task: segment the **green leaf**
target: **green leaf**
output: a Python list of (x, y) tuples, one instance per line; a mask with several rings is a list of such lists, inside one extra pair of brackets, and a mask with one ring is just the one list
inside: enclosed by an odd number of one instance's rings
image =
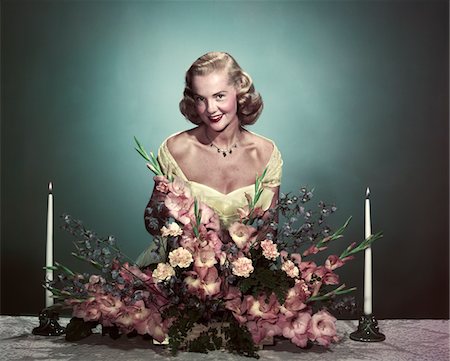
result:
[(151, 159), (145, 150), (135, 136), (134, 137), (135, 143), (137, 144), (137, 148), (135, 148), (138, 153), (146, 160), (151, 162)]

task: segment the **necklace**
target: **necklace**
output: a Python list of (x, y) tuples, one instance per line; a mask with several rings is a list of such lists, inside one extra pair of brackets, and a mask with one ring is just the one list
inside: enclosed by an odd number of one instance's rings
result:
[(217, 151), (217, 153), (222, 154), (224, 158), (225, 157), (230, 154), (232, 154), (233, 149), (236, 149), (237, 147), (237, 143), (235, 143), (227, 149), (228, 148), (220, 148), (216, 146), (205, 131), (205, 134), (210, 143), (210, 147), (214, 147)]

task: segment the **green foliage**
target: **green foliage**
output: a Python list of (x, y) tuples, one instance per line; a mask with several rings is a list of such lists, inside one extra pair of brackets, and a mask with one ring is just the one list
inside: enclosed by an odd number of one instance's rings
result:
[(291, 278), (283, 271), (280, 269), (272, 269), (272, 262), (257, 254), (258, 251), (252, 250), (252, 258), (256, 260), (255, 265), (255, 271), (249, 277), (239, 281), (238, 286), (243, 294), (251, 294), (255, 297), (259, 296), (259, 294), (263, 293), (267, 295), (275, 294), (280, 304), (284, 303), (287, 291), (295, 285), (295, 281)]
[(73, 317), (70, 321), (66, 328), (65, 339), (68, 341), (78, 341), (91, 335), (92, 333), (92, 329), (96, 327), (98, 323), (93, 321), (87, 322), (80, 318)]

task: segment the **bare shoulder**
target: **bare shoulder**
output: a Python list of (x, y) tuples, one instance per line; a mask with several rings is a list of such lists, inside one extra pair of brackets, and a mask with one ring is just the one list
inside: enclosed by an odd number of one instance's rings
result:
[(192, 128), (194, 129), (187, 130), (176, 134), (172, 136), (167, 139), (167, 147), (169, 151), (174, 157), (176, 159), (180, 159), (191, 151), (194, 140), (195, 140), (196, 128)]
[(268, 160), (272, 154), (274, 149), (274, 142), (269, 139), (259, 135), (251, 132), (246, 132), (247, 135), (249, 143), (253, 145), (257, 152), (259, 158), (263, 160)]

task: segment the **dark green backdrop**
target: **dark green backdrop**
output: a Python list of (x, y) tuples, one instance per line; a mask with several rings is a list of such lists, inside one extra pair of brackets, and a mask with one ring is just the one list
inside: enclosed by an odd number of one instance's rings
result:
[[(363, 205), (366, 186), (372, 188), (372, 230), (384, 232), (384, 238), (374, 245), (374, 311), (378, 318), (448, 318), (449, 265), (448, 218), (448, 5), (446, 1), (273, 2), (107, 1), (2, 1), (1, 16), (2, 23), (1, 94), (2, 105), (1, 146), (1, 310), (2, 314), (37, 314), (45, 303), (41, 284), (45, 257), (47, 182), (54, 181), (55, 214), (69, 213), (102, 235), (115, 234), (125, 252), (134, 259), (150, 240), (143, 225), (143, 211), (152, 188), (152, 177), (133, 148), (134, 134), (151, 150), (156, 150), (164, 137), (190, 126), (177, 110), (185, 71), (197, 57), (210, 50), (229, 51), (252, 76), (266, 103), (261, 119), (250, 129), (275, 140), (284, 156), (283, 192), (294, 191), (301, 185), (315, 186), (315, 202), (321, 199), (337, 204), (336, 224), (354, 215), (345, 239), (334, 245), (336, 252), (363, 235)], [(57, 220), (55, 232), (55, 259), (78, 270), (85, 267), (71, 258), (71, 238), (58, 228), (62, 223)], [(361, 254), (340, 272), (347, 285), (362, 288), (363, 258)]]

